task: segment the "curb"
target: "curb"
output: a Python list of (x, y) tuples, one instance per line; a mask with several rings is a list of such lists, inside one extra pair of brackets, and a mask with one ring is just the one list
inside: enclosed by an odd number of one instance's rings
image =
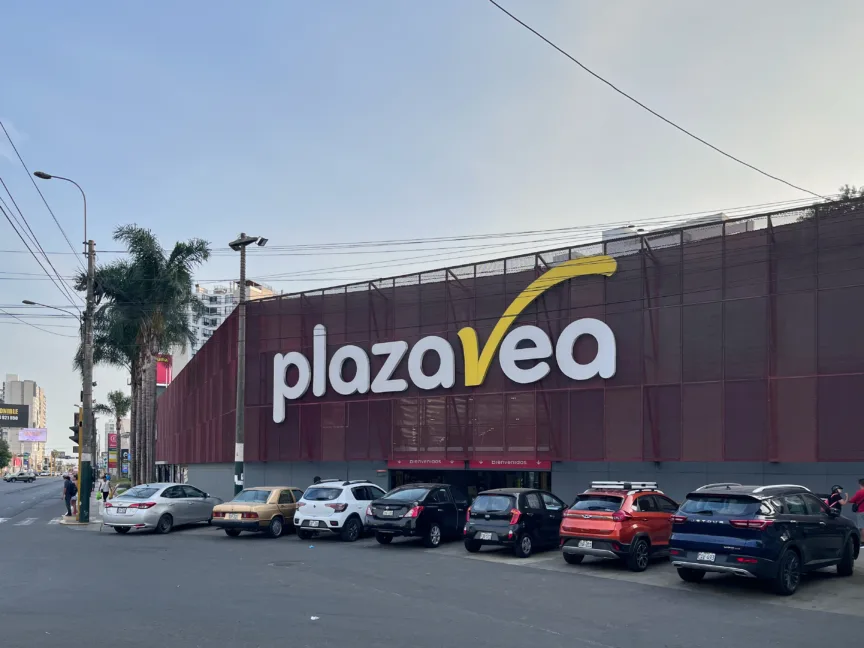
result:
[(86, 526), (96, 524), (102, 524), (102, 518), (92, 519), (88, 523), (80, 522), (73, 518), (71, 518), (67, 521), (64, 515), (59, 522), (60, 525), (69, 526)]

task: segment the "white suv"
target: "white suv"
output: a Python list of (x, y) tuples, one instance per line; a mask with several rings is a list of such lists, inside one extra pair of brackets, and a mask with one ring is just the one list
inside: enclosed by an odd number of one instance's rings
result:
[(358, 539), (364, 531), (364, 516), (366, 508), (372, 501), (383, 496), (386, 492), (378, 486), (366, 480), (358, 480), (326, 479), (308, 487), (298, 504), (295, 514), (294, 521), (298, 538), (306, 540), (318, 533), (326, 532), (339, 535), (342, 541), (352, 542)]

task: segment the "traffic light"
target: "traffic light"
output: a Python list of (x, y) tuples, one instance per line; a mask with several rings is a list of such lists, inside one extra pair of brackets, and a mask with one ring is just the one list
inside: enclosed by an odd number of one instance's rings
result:
[(74, 433), (68, 438), (73, 441), (76, 446), (79, 442), (83, 428), (83, 408), (79, 406), (79, 411), (74, 414), (74, 424), (68, 428)]

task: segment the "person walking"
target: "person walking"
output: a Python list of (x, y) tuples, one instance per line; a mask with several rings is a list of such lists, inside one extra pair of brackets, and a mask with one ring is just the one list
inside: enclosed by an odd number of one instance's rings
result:
[(864, 483), (864, 478), (859, 479), (859, 489), (849, 500), (849, 502), (852, 506), (852, 511), (856, 514), (857, 526), (862, 534), (862, 538), (864, 538), (864, 509)]
[(831, 493), (827, 500), (828, 507), (842, 512), (842, 506), (848, 503), (848, 495), (843, 491), (843, 487), (839, 485), (834, 485), (831, 489)]
[[(63, 496), (67, 511), (66, 516), (70, 518), (73, 514), (72, 504), (78, 489), (75, 483), (70, 479), (69, 475), (64, 475), (63, 478), (64, 482), (63, 487)], [(77, 504), (76, 502), (75, 512), (77, 515)]]
[(103, 508), (110, 495), (110, 475), (104, 474), (98, 484), (98, 489), (102, 496)]

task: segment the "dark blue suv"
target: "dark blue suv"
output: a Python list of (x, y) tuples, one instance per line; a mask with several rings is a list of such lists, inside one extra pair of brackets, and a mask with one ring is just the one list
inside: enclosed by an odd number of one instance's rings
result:
[(778, 594), (791, 595), (796, 591), (802, 573), (835, 565), (840, 576), (851, 576), (861, 543), (859, 531), (852, 521), (829, 509), (825, 503), (804, 487), (795, 485), (745, 486), (738, 484), (711, 484), (690, 493), (673, 518), (670, 552), (672, 561), (683, 581), (695, 583), (701, 581), (707, 572), (717, 572), (769, 580)]

